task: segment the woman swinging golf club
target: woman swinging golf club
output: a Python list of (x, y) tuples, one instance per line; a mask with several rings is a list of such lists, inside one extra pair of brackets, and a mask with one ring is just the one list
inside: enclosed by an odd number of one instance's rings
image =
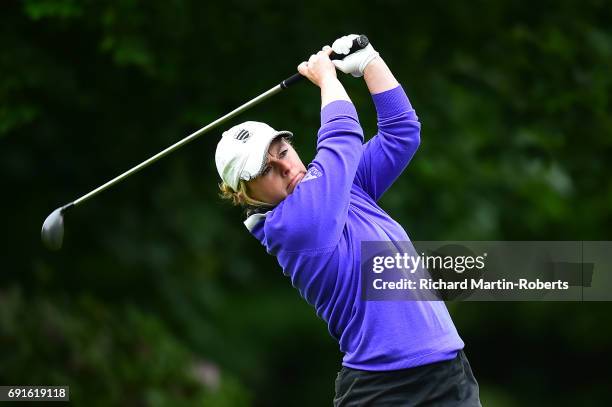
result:
[[(425, 404), (440, 406), (479, 406), (479, 389), (463, 350), (463, 345), (443, 301), (365, 301), (361, 299), (360, 260), (361, 241), (409, 241), (406, 231), (377, 205), (377, 201), (403, 171), (416, 151), (420, 141), (420, 123), (405, 93), (383, 60), (371, 45), (340, 60), (330, 61), (330, 52), (347, 55), (355, 35), (349, 35), (339, 39), (298, 66), (298, 71), (321, 89), (321, 126), (318, 133), (316, 156), (307, 168), (290, 144), (291, 132), (277, 131), (264, 123), (245, 122), (224, 132), (216, 150), (216, 165), (222, 180), (222, 196), (248, 208), (245, 225), (269, 253), (276, 256), (284, 272), (321, 318), (327, 322), (330, 334), (338, 341), (344, 357), (336, 380), (334, 406), (409, 406)], [(363, 77), (372, 96), (378, 119), (378, 133), (366, 144), (355, 108), (336, 74), (336, 68), (355, 77)]]

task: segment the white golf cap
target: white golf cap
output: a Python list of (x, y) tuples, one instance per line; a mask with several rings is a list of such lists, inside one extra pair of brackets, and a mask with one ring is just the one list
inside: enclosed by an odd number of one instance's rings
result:
[(256, 177), (263, 170), (270, 144), (277, 136), (293, 137), (292, 133), (288, 131), (277, 131), (265, 123), (253, 121), (248, 121), (235, 126), (224, 132), (217, 146), (215, 158), (217, 170), (222, 180), (236, 191), (240, 180), (249, 180)]

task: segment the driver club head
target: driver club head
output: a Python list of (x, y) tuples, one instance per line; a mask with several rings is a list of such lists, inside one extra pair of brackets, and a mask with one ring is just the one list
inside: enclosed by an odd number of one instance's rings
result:
[(41, 232), (41, 238), (46, 247), (51, 250), (58, 250), (62, 247), (64, 231), (64, 224), (63, 215), (65, 210), (72, 205), (66, 205), (55, 210), (46, 218), (43, 224)]

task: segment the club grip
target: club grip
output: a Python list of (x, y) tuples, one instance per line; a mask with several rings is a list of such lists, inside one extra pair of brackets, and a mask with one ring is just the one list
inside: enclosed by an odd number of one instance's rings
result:
[(336, 60), (345, 58), (345, 57), (354, 53), (364, 48), (369, 44), (369, 39), (364, 35), (360, 35), (353, 40), (353, 43), (347, 55), (341, 54), (337, 54), (333, 51), (330, 55), (330, 60)]
[[(329, 55), (331, 60), (335, 60), (342, 59), (351, 54), (366, 47), (369, 43), (368, 38), (364, 35), (360, 35), (353, 40), (353, 43), (347, 55), (341, 54), (337, 54), (333, 52)], [(290, 86), (300, 81), (304, 77), (299, 73), (297, 73), (282, 81), (280, 85), (282, 89), (286, 89)]]

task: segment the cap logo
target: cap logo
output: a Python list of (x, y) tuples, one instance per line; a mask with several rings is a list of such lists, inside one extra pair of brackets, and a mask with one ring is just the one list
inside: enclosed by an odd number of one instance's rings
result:
[(235, 137), (235, 139), (236, 139), (243, 142), (244, 143), (247, 141), (250, 136), (250, 133), (246, 130), (242, 129)]

